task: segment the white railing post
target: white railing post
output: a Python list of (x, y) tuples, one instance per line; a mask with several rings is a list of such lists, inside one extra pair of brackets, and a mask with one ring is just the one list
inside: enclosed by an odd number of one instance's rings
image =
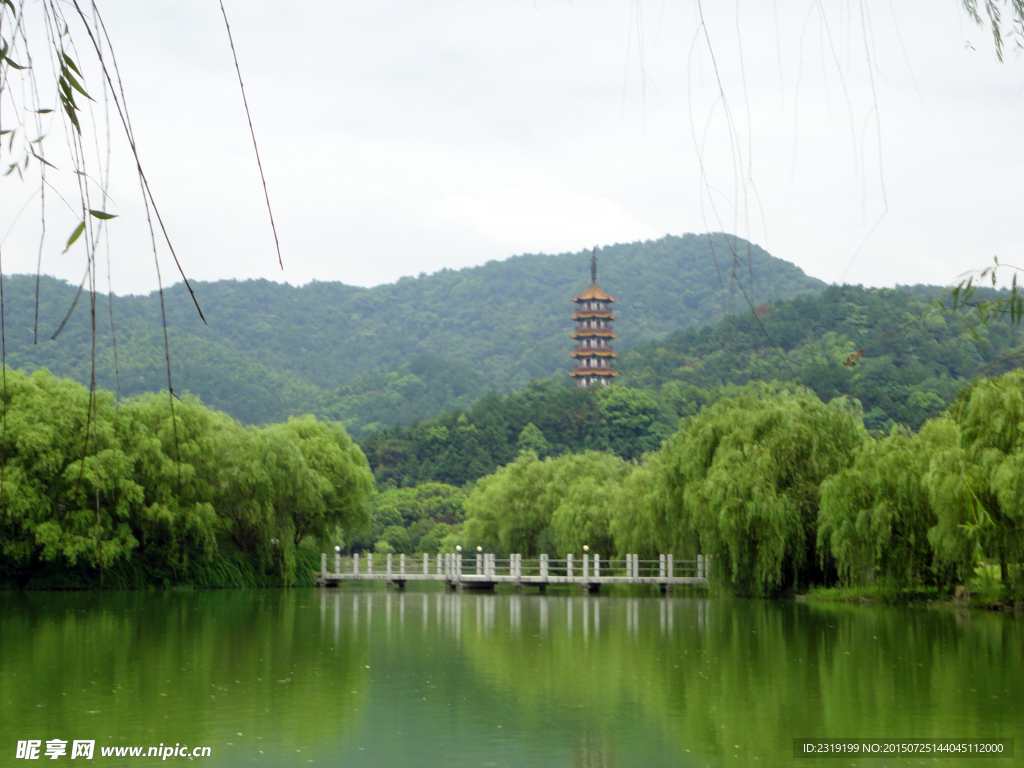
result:
[(404, 576), (406, 572), (405, 558), (405, 554), (400, 554), (399, 560), (400, 564), (400, 575)]
[(582, 584), (587, 585), (589, 581), (589, 555), (586, 553), (584, 553), (582, 563)]
[(327, 557), (326, 553), (321, 553), (321, 578), (325, 580), (327, 573)]
[(426, 552), (423, 555), (423, 561), (422, 568), (424, 576), (429, 575), (429, 556)]
[(387, 553), (386, 558), (386, 575), (390, 577), (392, 575), (392, 571), (393, 553)]
[(476, 575), (482, 575), (482, 554), (477, 552), (475, 560), (476, 570)]
[(354, 553), (353, 558), (353, 575), (359, 575), (359, 553)]
[(664, 578), (666, 575), (666, 558), (665, 554), (659, 554), (659, 578)]
[(371, 552), (367, 554), (367, 574), (373, 574), (373, 553)]
[(335, 554), (335, 559), (334, 563), (335, 573), (339, 575), (341, 574), (341, 556), (340, 552)]
[(566, 574), (568, 578), (573, 578), (573, 554), (569, 553), (566, 558)]
[(600, 578), (600, 555), (595, 553), (593, 557), (593, 574), (595, 578)]
[(442, 573), (442, 554), (438, 553), (436, 556), (436, 573), (441, 576)]
[(674, 578), (674, 557), (671, 553), (666, 556), (666, 572), (667, 577), (671, 579)]
[(697, 578), (704, 578), (704, 556), (701, 554), (697, 554)]
[(543, 553), (540, 556), (540, 576), (546, 578), (548, 575), (548, 555)]

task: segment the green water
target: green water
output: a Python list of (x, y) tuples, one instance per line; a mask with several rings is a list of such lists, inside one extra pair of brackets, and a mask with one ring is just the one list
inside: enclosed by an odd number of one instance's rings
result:
[(489, 594), (341, 589), (104, 593), (0, 593), (0, 766), (27, 764), (14, 758), (21, 739), (77, 739), (96, 740), (94, 765), (152, 765), (158, 758), (101, 757), (101, 747), (177, 745), (210, 746), (212, 756), (191, 761), (200, 765), (484, 766), (799, 766), (894, 765), (1016, 765), (1024, 762), (1018, 742), (1016, 759), (794, 760), (793, 737), (868, 737), (1017, 738), (1024, 734), (1024, 620), (1011, 614), (684, 597)]

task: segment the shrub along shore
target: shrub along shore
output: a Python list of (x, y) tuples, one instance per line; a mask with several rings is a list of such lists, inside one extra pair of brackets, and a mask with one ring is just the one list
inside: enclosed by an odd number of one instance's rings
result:
[(896, 425), (879, 438), (866, 430), (859, 402), (842, 396), (826, 403), (801, 385), (754, 382), (684, 418), (659, 448), (634, 459), (596, 450), (542, 457), (546, 438), (537, 427), (523, 433), (517, 458), (461, 488), (434, 482), (376, 492), (365, 456), (339, 425), (304, 417), (262, 428), (246, 427), (192, 399), (173, 402), (155, 395), (124, 403), (40, 371), (29, 376), (8, 370), (2, 432), (0, 584), (24, 588), (135, 588), (149, 586), (259, 586), (307, 584), (325, 549), (412, 553), (449, 551), (459, 544), (501, 553), (580, 552), (585, 544), (604, 555), (675, 553), (678, 559), (715, 554), (717, 588), (733, 594), (766, 597), (809, 592), (810, 599), (869, 599), (886, 602), (958, 596), (995, 605), (1021, 598), (1024, 587), (1024, 372), (1016, 371), (967, 386), (945, 412), (926, 421), (917, 433)]

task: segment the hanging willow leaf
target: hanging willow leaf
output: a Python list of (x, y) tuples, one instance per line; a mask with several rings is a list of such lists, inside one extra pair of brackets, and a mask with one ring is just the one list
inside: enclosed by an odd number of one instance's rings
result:
[(35, 110), (36, 113), (41, 114), (48, 114), (53, 112), (53, 110), (49, 108), (41, 108), (43, 109)]
[(56, 166), (55, 166), (44, 158), (34, 152), (30, 152), (31, 156), (34, 157), (42, 163), (48, 166), (57, 170)]
[(70, 72), (65, 69), (64, 73), (63, 73), (70, 85), (88, 99), (94, 101)]
[(72, 104), (64, 103), (65, 112), (68, 114), (69, 118), (77, 130), (80, 135), (81, 133), (80, 124), (73, 105)]
[(84, 219), (75, 229), (69, 238), (66, 244), (66, 247), (63, 252), (66, 252), (71, 246), (81, 235), (84, 231), (85, 225)]
[(106, 212), (97, 210), (90, 209), (88, 212), (96, 218), (103, 220), (109, 220), (118, 216), (115, 214), (110, 214)]
[(8, 57), (4, 56), (3, 60), (7, 62), (8, 65), (17, 70), (23, 70), (27, 67), (21, 66), (23, 65), (18, 64)]
[(62, 56), (68, 67), (80, 76), (84, 77), (80, 71), (71, 57), (67, 53), (63, 53)]

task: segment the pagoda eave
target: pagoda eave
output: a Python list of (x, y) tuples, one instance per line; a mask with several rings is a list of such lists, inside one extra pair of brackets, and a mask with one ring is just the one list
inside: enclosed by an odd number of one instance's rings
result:
[(614, 358), (617, 357), (617, 353), (612, 352), (605, 350), (589, 350), (585, 351), (568, 353), (571, 358), (582, 358), (594, 356), (599, 357), (610, 357)]
[(606, 329), (580, 329), (570, 334), (570, 338), (574, 339), (584, 337), (617, 338), (617, 335)]
[(592, 284), (581, 294), (572, 298), (572, 301), (577, 302), (592, 300), (614, 302), (615, 298), (610, 296), (600, 289), (596, 284)]
[(618, 372), (605, 369), (594, 369), (592, 370), (574, 371), (569, 373), (569, 377), (590, 377), (594, 376), (603, 377), (615, 377), (619, 375)]
[(617, 317), (608, 312), (603, 312), (595, 310), (581, 311), (577, 310), (577, 312), (570, 318), (575, 321), (590, 319), (599, 319), (613, 321), (617, 319)]

